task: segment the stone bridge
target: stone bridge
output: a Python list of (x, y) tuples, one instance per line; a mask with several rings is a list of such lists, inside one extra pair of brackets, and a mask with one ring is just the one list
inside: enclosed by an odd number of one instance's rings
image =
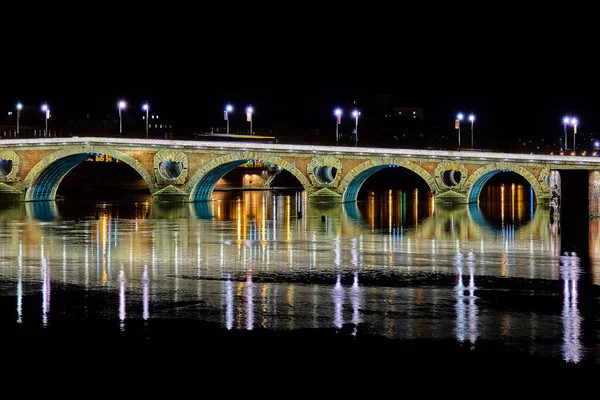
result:
[(361, 185), (376, 172), (389, 167), (403, 167), (419, 175), (430, 188), (438, 203), (477, 203), (483, 186), (494, 175), (501, 171), (510, 170), (525, 178), (531, 185), (539, 203), (549, 203), (551, 196), (550, 187), (560, 188), (559, 170), (578, 170), (589, 174), (590, 198), (599, 199), (600, 158), (590, 157), (518, 154), (475, 151), (448, 151), (250, 143), (80, 137), (76, 138), (29, 139), (0, 140), (0, 198), (5, 199), (32, 201), (54, 200), (61, 181), (72, 169), (92, 155), (103, 154), (116, 158), (134, 168), (145, 181), (155, 200), (186, 202), (208, 201), (218, 180), (235, 168), (250, 160), (262, 160), (281, 167), (295, 176), (306, 191), (310, 200), (320, 200), (332, 202), (355, 202)]

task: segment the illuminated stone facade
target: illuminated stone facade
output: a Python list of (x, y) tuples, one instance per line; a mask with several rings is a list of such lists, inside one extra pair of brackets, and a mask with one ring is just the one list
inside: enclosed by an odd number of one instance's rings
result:
[[(104, 154), (128, 164), (137, 171), (144, 180), (153, 196), (161, 200), (190, 202), (211, 200), (214, 188), (225, 174), (251, 160), (260, 160), (266, 164), (279, 167), (291, 173), (305, 190), (310, 200), (354, 202), (363, 183), (376, 172), (389, 167), (402, 167), (420, 176), (427, 184), (439, 203), (477, 203), (482, 188), (492, 176), (502, 171), (512, 171), (523, 177), (531, 184), (538, 203), (549, 203), (552, 196), (551, 190), (553, 170), (572, 169), (595, 171), (590, 176), (590, 186), (600, 168), (600, 158), (497, 153), (474, 151), (446, 151), (295, 145), (252, 143), (184, 141), (110, 138), (89, 138), (0, 140), (0, 185), (4, 188), (0, 192), (29, 201), (54, 199), (60, 182), (69, 171), (91, 155)], [(253, 180), (253, 187), (260, 182)]]

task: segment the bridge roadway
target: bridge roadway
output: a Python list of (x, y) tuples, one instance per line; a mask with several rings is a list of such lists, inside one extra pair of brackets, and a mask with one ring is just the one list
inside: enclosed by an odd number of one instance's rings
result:
[(373, 174), (387, 167), (403, 167), (419, 175), (431, 189), (437, 202), (462, 203), (477, 203), (482, 188), (493, 175), (502, 171), (510, 170), (522, 176), (531, 184), (538, 202), (549, 202), (552, 187), (560, 188), (559, 170), (576, 170), (589, 171), (590, 196), (600, 193), (600, 157), (570, 156), (506, 153), (467, 150), (457, 151), (276, 144), (245, 142), (139, 139), (104, 137), (71, 137), (67, 138), (0, 139), (0, 198), (31, 201), (54, 200), (59, 183), (69, 171), (93, 154), (105, 154), (128, 164), (137, 171), (146, 182), (154, 198), (163, 201), (181, 201), (190, 202), (211, 200), (214, 186), (225, 174), (249, 160), (262, 160), (281, 167), (296, 177), (305, 189), (310, 200), (351, 202), (355, 201), (360, 187)]

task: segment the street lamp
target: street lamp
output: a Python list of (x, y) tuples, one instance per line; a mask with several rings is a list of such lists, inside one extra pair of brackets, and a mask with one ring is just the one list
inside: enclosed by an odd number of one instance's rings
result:
[(459, 130), (458, 131), (458, 145), (460, 149), (460, 138), (461, 140), (460, 133), (460, 122), (464, 119), (464, 115), (460, 112), (459, 112), (456, 117), (455, 122), (455, 129)]
[(361, 113), (357, 110), (355, 109), (352, 113), (352, 115), (355, 119), (355, 147), (357, 147), (358, 135), (358, 117), (359, 117)]
[(571, 124), (572, 124), (574, 128), (573, 135), (573, 151), (576, 152), (576, 136), (578, 123), (578, 119), (576, 118), (572, 118), (571, 120)]
[(119, 118), (120, 123), (119, 128), (119, 133), (122, 134), (122, 110), (126, 108), (127, 105), (125, 101), (123, 100), (121, 100), (118, 102)]
[(47, 137), (48, 131), (48, 120), (50, 116), (50, 110), (48, 105), (46, 104), (48, 103), (44, 103), (41, 107), (41, 111), (45, 113), (45, 128), (44, 137)]
[(23, 107), (22, 103), (18, 102), (16, 105), (17, 112), (17, 116), (16, 131), (17, 137), (19, 137), (20, 128), (19, 124), (20, 116), (21, 111)]
[(227, 124), (226, 133), (228, 134), (230, 133), (229, 122), (229, 112), (230, 114), (233, 110), (233, 106), (231, 104), (227, 104), (225, 107), (224, 114), (224, 119), (225, 119)]
[(339, 126), (341, 123), (342, 110), (340, 108), (336, 108), (334, 111), (334, 115), (336, 116), (336, 145), (338, 144), (339, 136)]
[(474, 145), (473, 128), (475, 117), (473, 113), (471, 113), (468, 118), (471, 123), (471, 147), (473, 150)]
[(146, 139), (150, 138), (149, 137), (149, 120), (148, 122), (149, 116), (149, 108), (150, 108), (148, 103), (144, 103), (142, 106), (142, 108), (145, 112), (146, 110)]
[(248, 106), (246, 110), (247, 117), (247, 121), (250, 122), (250, 135), (253, 135), (252, 122), (252, 117), (254, 110), (252, 106)]
[(565, 116), (563, 119), (564, 132), (565, 138), (564, 148), (565, 152), (568, 148), (567, 143), (567, 126), (570, 122), (570, 118)]

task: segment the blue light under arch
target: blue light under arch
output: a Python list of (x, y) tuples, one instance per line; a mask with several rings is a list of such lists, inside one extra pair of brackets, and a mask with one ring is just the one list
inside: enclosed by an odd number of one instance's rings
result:
[(344, 193), (343, 200), (345, 202), (352, 202), (357, 200), (358, 193), (361, 187), (367, 179), (377, 172), (378, 172), (388, 167), (388, 165), (380, 165), (368, 169), (358, 174), (350, 183)]
[(54, 200), (54, 194), (57, 187), (68, 172), (91, 156), (91, 153), (80, 153), (61, 158), (53, 162), (45, 168), (37, 178), (30, 189), (31, 192), (30, 201), (43, 201)]
[(217, 182), (228, 173), (237, 167), (249, 161), (245, 159), (243, 160), (238, 160), (225, 163), (214, 168), (206, 173), (195, 186), (194, 193), (192, 198), (194, 202), (201, 201), (211, 201), (212, 193)]

